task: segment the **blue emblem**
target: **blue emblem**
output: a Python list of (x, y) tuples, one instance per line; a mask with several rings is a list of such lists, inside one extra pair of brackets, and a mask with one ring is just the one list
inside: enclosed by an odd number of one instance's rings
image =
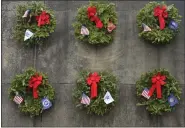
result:
[(52, 105), (52, 104), (48, 98), (43, 98), (42, 101), (42, 105), (44, 110), (47, 109), (49, 109)]
[(106, 96), (105, 99), (109, 100), (111, 98), (108, 96)]
[(172, 94), (170, 94), (169, 98), (168, 96), (168, 101), (171, 107), (175, 106), (178, 102), (178, 99)]
[(169, 27), (171, 29), (176, 30), (178, 27), (178, 23), (173, 20), (171, 22), (170, 20)]

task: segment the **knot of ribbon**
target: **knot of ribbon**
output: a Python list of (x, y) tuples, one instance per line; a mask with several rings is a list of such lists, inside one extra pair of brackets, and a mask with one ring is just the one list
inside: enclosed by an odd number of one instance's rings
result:
[(97, 97), (97, 83), (100, 81), (101, 77), (97, 74), (99, 73), (95, 72), (91, 74), (90, 74), (88, 78), (85, 80), (87, 80), (87, 84), (91, 87), (91, 98), (93, 98)]
[(42, 80), (42, 76), (40, 76), (36, 74), (37, 75), (32, 76), (29, 81), (29, 87), (32, 88), (33, 88), (33, 96), (34, 98), (38, 98), (38, 94), (37, 89), (40, 84), (41, 86)]
[(147, 95), (152, 96), (153, 93), (156, 88), (157, 95), (157, 98), (162, 98), (161, 89), (161, 85), (163, 85), (167, 83), (163, 81), (166, 80), (166, 76), (162, 75), (159, 73), (158, 74), (153, 76), (152, 79), (152, 86), (149, 91), (149, 94)]
[(47, 11), (42, 11), (42, 13), (38, 16), (36, 16), (36, 20), (38, 23), (38, 25), (39, 27), (43, 25), (51, 23), (50, 22), (50, 17), (48, 13), (45, 12)]
[(162, 30), (165, 28), (165, 22), (164, 18), (167, 18), (168, 16), (168, 14), (166, 10), (167, 10), (166, 6), (162, 6), (162, 8), (159, 6), (158, 6), (154, 8), (154, 16), (157, 16), (159, 21), (161, 31)]
[(93, 22), (95, 22), (97, 28), (102, 28), (103, 26), (103, 24), (99, 17), (97, 16), (97, 12), (96, 7), (92, 6), (87, 8), (88, 18)]

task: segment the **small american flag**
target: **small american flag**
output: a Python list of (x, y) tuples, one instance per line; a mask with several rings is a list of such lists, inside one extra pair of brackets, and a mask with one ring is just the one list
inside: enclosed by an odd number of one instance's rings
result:
[(13, 100), (16, 104), (21, 104), (23, 102), (23, 98), (21, 96), (17, 95), (16, 95)]
[(87, 95), (86, 96), (83, 92), (81, 102), (83, 104), (89, 105), (90, 103), (90, 99)]
[(143, 96), (148, 99), (151, 97), (148, 95), (149, 91), (147, 88), (145, 88), (142, 93), (142, 97)]

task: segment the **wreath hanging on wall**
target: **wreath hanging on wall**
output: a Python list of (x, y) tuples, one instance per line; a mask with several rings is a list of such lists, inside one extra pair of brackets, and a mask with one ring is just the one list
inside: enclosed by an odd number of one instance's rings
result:
[(145, 7), (141, 9), (137, 15), (137, 24), (139, 28), (140, 34), (139, 32), (139, 37), (140, 37), (149, 42), (155, 44), (167, 44), (176, 36), (179, 31), (179, 24), (181, 20), (181, 16), (178, 13), (178, 9), (174, 7), (174, 5), (173, 4), (168, 6), (163, 2), (159, 3), (157, 2), (149, 2), (149, 3), (145, 5)]
[(117, 15), (115, 9), (115, 4), (111, 3), (97, 2), (90, 2), (90, 4), (86, 6), (84, 6), (78, 9), (78, 12), (76, 18), (76, 22), (74, 23), (73, 24), (74, 29), (76, 38), (84, 42), (86, 42), (92, 44), (107, 44), (112, 43), (115, 32), (115, 30), (117, 22)]
[(155, 70), (142, 75), (140, 79), (136, 82), (136, 86), (137, 96), (138, 96), (140, 101), (137, 105), (146, 106), (146, 109), (152, 114), (156, 115), (160, 115), (165, 112), (170, 112), (175, 109), (175, 107), (179, 102), (182, 91), (176, 79), (165, 69), (158, 69), (160, 70), (155, 69)]
[(44, 74), (40, 72), (38, 72), (34, 69), (33, 68), (29, 68), (22, 74), (20, 74), (16, 75), (11, 84), (11, 86), (9, 89), (9, 96), (11, 100), (18, 104), (18, 109), (19, 107), (20, 111), (26, 114), (29, 114), (31, 117), (40, 115), (44, 110), (49, 109), (52, 105), (52, 101), (53, 103), (55, 93), (53, 87), (49, 84), (48, 79), (48, 77)]
[(94, 72), (92, 73), (88, 71), (82, 71), (77, 81), (77, 86), (74, 90), (73, 92), (73, 96), (76, 106), (82, 109), (87, 109), (87, 113), (90, 114), (94, 113), (95, 114), (99, 115), (103, 115), (112, 109), (113, 106), (115, 106), (115, 104), (118, 98), (117, 81), (116, 77), (111, 74), (112, 73), (106, 72)]
[(34, 2), (26, 5), (18, 5), (17, 8), (16, 19), (17, 17), (16, 25), (14, 29), (14, 36), (16, 40), (20, 42), (24, 42), (25, 45), (28, 46), (36, 44), (42, 44), (45, 38), (49, 37), (50, 34), (53, 33), (56, 26), (56, 20), (54, 16), (53, 11), (47, 8), (44, 4), (40, 3), (36, 3)]

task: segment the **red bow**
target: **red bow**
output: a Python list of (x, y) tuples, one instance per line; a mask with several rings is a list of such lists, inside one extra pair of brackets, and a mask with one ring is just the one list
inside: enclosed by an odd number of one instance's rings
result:
[(162, 75), (159, 73), (158, 74), (153, 76), (152, 79), (152, 86), (149, 91), (149, 94), (147, 95), (152, 96), (153, 93), (156, 88), (157, 92), (157, 98), (161, 98), (162, 97), (161, 90), (161, 85), (163, 85), (167, 83), (163, 81), (166, 80), (166, 76)]
[(166, 6), (162, 6), (162, 8), (159, 7), (161, 6), (158, 6), (154, 8), (154, 16), (158, 16), (160, 27), (160, 28), (162, 31), (165, 27), (165, 22), (164, 18), (167, 18), (168, 16), (168, 14), (166, 10)]
[(33, 76), (32, 76), (29, 81), (29, 87), (32, 88), (33, 88), (33, 96), (34, 98), (38, 98), (38, 94), (37, 90), (38, 86), (42, 83), (42, 76), (38, 76), (37, 74)]
[(90, 74), (88, 78), (87, 79), (87, 83), (90, 87), (91, 85), (91, 98), (97, 97), (97, 82), (101, 81), (100, 80), (100, 77), (97, 72), (93, 72), (95, 73)]
[(36, 16), (36, 20), (38, 23), (39, 28), (41, 25), (49, 24), (50, 22), (50, 17), (48, 13), (45, 12), (47, 11), (42, 11), (42, 13), (38, 16)]
[(93, 7), (88, 7), (87, 11), (88, 13), (88, 17), (91, 21), (96, 23), (96, 27), (98, 28), (102, 28), (103, 26), (103, 24), (100, 19), (97, 15), (96, 13), (97, 13), (96, 7), (95, 7), (91, 6)]

